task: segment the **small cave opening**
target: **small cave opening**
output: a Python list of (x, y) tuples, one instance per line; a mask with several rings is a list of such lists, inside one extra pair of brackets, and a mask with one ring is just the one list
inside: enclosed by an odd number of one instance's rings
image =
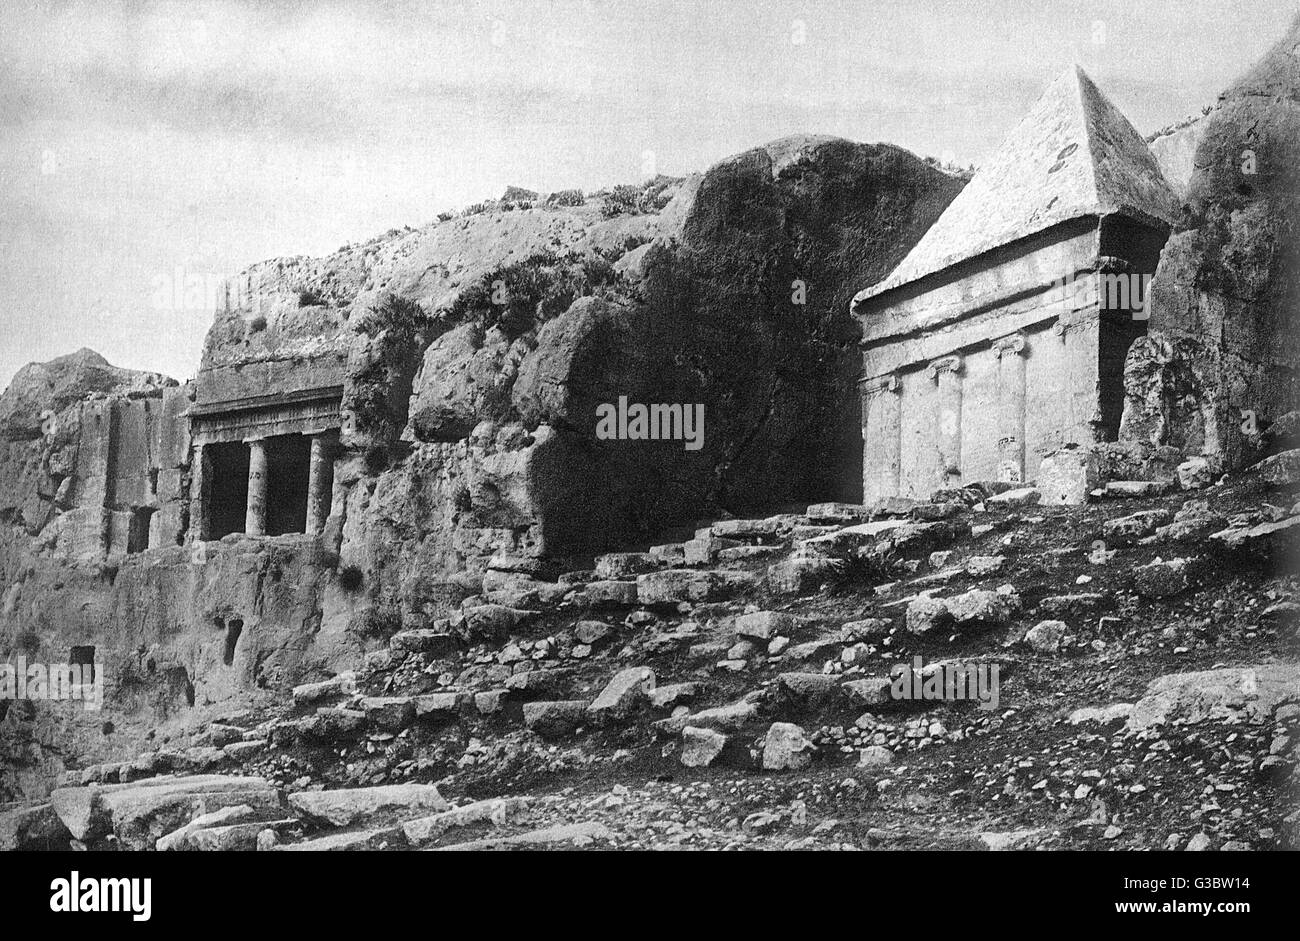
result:
[(136, 554), (149, 548), (150, 522), (155, 511), (154, 507), (140, 507), (132, 510), (127, 541), (127, 554)]
[(243, 621), (239, 619), (231, 619), (226, 626), (226, 633), (223, 656), (223, 663), (227, 666), (233, 665), (237, 645), (243, 630)]

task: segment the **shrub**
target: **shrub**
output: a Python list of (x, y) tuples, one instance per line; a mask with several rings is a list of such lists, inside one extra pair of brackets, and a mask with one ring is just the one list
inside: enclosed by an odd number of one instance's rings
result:
[(582, 206), (586, 201), (581, 189), (570, 189), (557, 191), (548, 195), (545, 200), (545, 205), (549, 207), (571, 207)]
[(401, 610), (393, 606), (380, 606), (367, 610), (362, 619), (359, 630), (363, 637), (370, 638), (386, 639), (401, 631), (403, 624)]
[(352, 565), (346, 565), (339, 572), (339, 582), (341, 587), (345, 590), (351, 592), (358, 590), (362, 585), (364, 578), (362, 571), (358, 566)]

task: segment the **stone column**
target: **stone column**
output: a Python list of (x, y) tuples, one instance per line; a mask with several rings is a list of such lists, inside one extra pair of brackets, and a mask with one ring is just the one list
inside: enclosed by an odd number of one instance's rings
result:
[(939, 468), (938, 486), (946, 486), (953, 477), (961, 478), (961, 443), (962, 391), (960, 375), (962, 366), (960, 357), (953, 355), (932, 362), (928, 368), (929, 375), (937, 386), (936, 438)]
[(191, 465), (189, 533), (191, 542), (201, 542), (208, 539), (209, 529), (211, 477), (210, 456), (205, 444), (200, 443), (194, 446)]
[(863, 468), (863, 501), (899, 495), (901, 456), (901, 388), (898, 378), (893, 374), (864, 381), (859, 385), (862, 402)]
[(1024, 351), (1025, 343), (1023, 335), (1015, 334), (995, 341), (992, 347), (998, 359), (998, 479), (1010, 483), (1023, 483), (1025, 479), (1025, 440), (1026, 400)]
[(309, 476), (307, 494), (306, 533), (310, 535), (319, 535), (322, 531), (330, 510), (331, 502), (331, 442), (327, 432), (311, 433)]
[(267, 488), (267, 459), (264, 439), (255, 438), (244, 441), (250, 447), (246, 511), (245, 534), (261, 536), (265, 534)]

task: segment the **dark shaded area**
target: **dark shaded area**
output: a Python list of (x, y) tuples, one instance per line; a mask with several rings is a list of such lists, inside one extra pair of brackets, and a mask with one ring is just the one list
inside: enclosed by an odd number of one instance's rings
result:
[(290, 435), (268, 439), (266, 443), (268, 481), (267, 490), (265, 531), (268, 536), (306, 532), (306, 507), (310, 466), (310, 438), (303, 435)]
[(223, 654), (223, 663), (227, 666), (233, 665), (237, 645), (243, 630), (243, 621), (239, 619), (231, 619), (226, 626), (226, 633)]
[(241, 442), (208, 445), (204, 450), (208, 461), (207, 538), (217, 540), (228, 534), (244, 531), (248, 489), (249, 447)]

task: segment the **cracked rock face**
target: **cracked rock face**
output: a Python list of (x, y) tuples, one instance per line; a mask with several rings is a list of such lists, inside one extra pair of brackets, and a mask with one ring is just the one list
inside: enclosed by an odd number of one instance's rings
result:
[(1126, 400), (1121, 437), (1222, 459), (1231, 468), (1250, 462), (1262, 427), (1294, 409), (1298, 400), (1293, 368), (1300, 356), (1296, 316), (1300, 306), (1300, 242), (1296, 229), (1300, 206), (1300, 60), (1292, 53), (1300, 38), (1300, 19), (1263, 60), (1225, 92), (1203, 124), (1185, 204), (1185, 216), (1166, 243), (1152, 288), (1149, 335), (1134, 342), (1126, 364)]

